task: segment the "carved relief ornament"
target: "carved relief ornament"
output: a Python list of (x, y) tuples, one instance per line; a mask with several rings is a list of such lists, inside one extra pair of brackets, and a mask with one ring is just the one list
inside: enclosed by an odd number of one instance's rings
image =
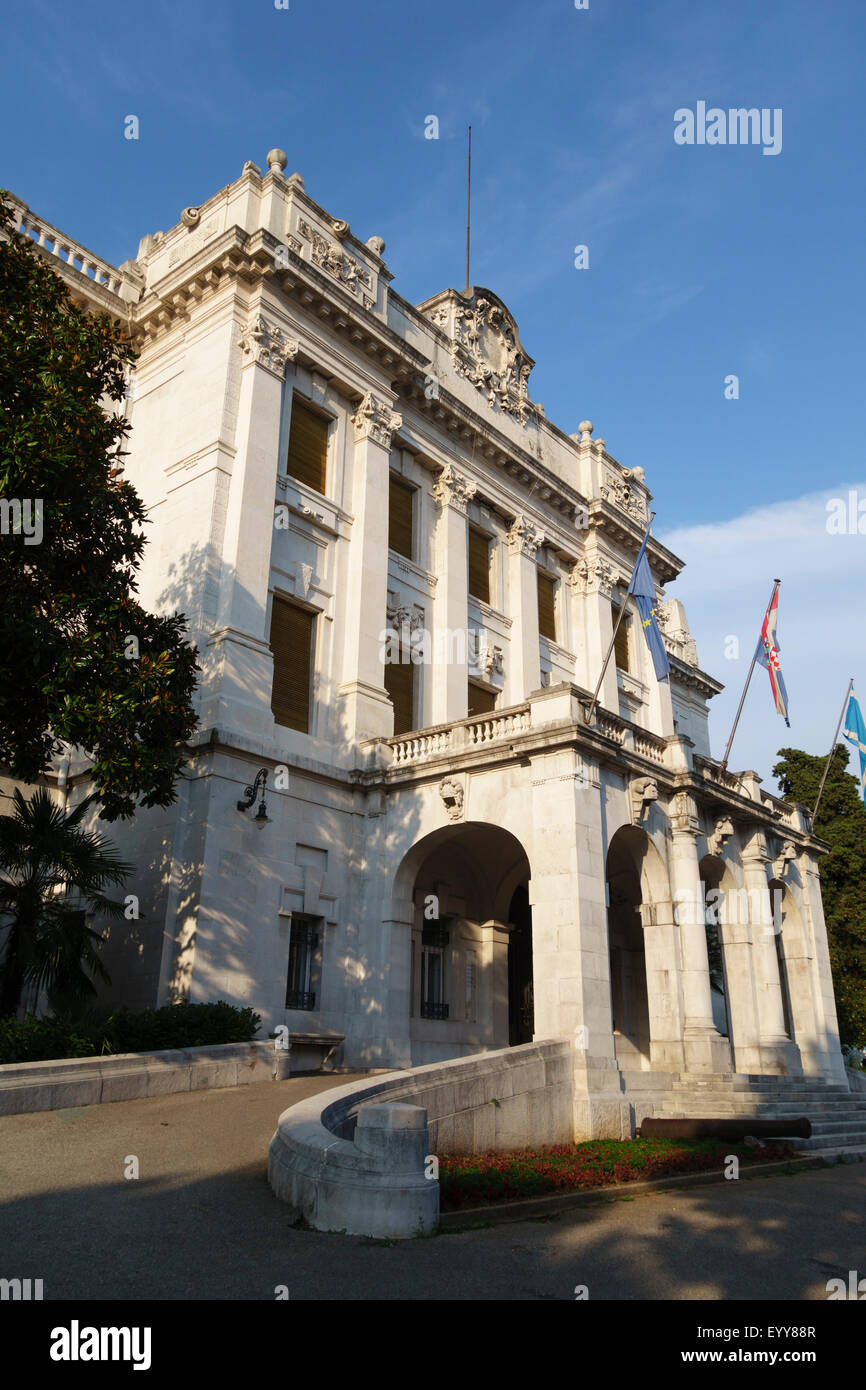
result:
[(452, 465), (448, 464), (437, 477), (432, 488), (432, 496), (438, 505), (444, 507), (450, 505), (465, 515), (468, 502), (477, 494), (477, 486), (456, 472)]

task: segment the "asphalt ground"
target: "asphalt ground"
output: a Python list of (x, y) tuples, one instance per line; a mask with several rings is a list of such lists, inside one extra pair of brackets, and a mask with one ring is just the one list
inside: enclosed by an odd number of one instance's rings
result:
[[(827, 1280), (866, 1274), (866, 1163), (713, 1184), (625, 1195), (527, 1220), (392, 1242), (300, 1230), (267, 1185), (267, 1148), (282, 1109), (305, 1097), (352, 1080), (340, 1074), (0, 1118), (0, 1277), (43, 1278), (44, 1300), (274, 1300), (281, 1285), (294, 1300), (573, 1300), (584, 1287), (590, 1300), (827, 1300)], [(133, 1156), (138, 1160), (138, 1178), (125, 1178)]]

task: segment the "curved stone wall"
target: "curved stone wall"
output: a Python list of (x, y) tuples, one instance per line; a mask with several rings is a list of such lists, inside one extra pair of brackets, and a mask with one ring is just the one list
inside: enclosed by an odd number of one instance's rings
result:
[(435, 1229), (439, 1217), (439, 1183), (425, 1177), (425, 1157), (450, 1152), (480, 1152), (573, 1141), (573, 1089), (571, 1048), (568, 1040), (553, 1040), (484, 1053), (384, 1075), (359, 1086), (357, 1082), (298, 1103), (281, 1114), (269, 1151), (269, 1181), (273, 1191), (315, 1229), (383, 1237), (407, 1236)]

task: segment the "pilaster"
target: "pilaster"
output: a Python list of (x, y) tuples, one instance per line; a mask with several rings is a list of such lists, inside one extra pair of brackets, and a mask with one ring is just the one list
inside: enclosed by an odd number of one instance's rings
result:
[(540, 668), (538, 610), (538, 584), (535, 558), (538, 547), (544, 542), (544, 534), (525, 516), (517, 516), (513, 522), (507, 535), (508, 566), (510, 609), (513, 620), (507, 678), (508, 685), (507, 704), (521, 704), (530, 693), (540, 687)]
[(468, 706), (468, 670), (465, 641), (454, 635), (467, 632), (468, 573), (466, 506), (476, 492), (476, 486), (448, 465), (441, 472), (433, 485), (432, 494), (438, 513), (433, 540), (433, 566), (437, 581), (434, 603), (434, 658), (440, 653), (445, 657), (444, 666), (433, 664), (432, 723), (436, 725), (466, 718)]

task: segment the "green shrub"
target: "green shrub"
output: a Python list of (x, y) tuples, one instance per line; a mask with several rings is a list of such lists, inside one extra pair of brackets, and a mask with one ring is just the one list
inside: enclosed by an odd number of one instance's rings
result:
[(256, 1035), (261, 1019), (251, 1008), (238, 1008), (223, 1001), (212, 1003), (171, 1005), (134, 1014), (125, 1009), (106, 1016), (96, 1012), (46, 1019), (33, 1017), (0, 1019), (0, 1064), (133, 1052), (146, 1052), (250, 1041)]

